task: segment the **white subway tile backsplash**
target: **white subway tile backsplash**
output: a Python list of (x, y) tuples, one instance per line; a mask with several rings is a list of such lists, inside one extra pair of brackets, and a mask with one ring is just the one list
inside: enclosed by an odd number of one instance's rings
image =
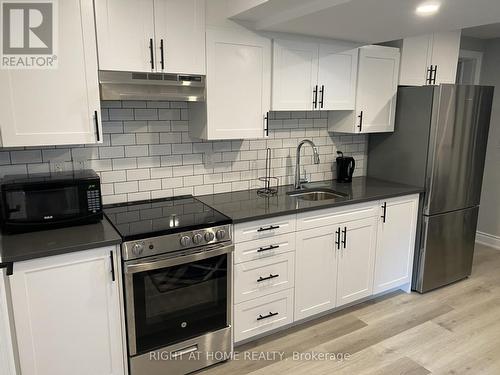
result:
[(125, 134), (112, 134), (111, 137), (111, 143), (113, 146), (126, 145), (134, 145), (136, 142), (135, 134), (132, 134), (129, 133)]
[(257, 178), (265, 174), (266, 146), (272, 149), (271, 173), (280, 178), (280, 184), (288, 184), (293, 182), (296, 146), (300, 140), (307, 138), (313, 140), (319, 148), (321, 163), (313, 166), (311, 147), (303, 148), (302, 164), (308, 176), (315, 180), (331, 179), (336, 173), (334, 164), (337, 149), (353, 156), (357, 162), (355, 176), (366, 174), (367, 136), (331, 134), (327, 131), (327, 112), (270, 112), (270, 136), (265, 139), (246, 140), (204, 141), (192, 138), (189, 134), (189, 112), (187, 103), (180, 102), (128, 101), (106, 101), (101, 103), (103, 127), (103, 143), (97, 147), (93, 145), (66, 146), (31, 148), (10, 148), (0, 150), (0, 174), (34, 173), (76, 168), (91, 168), (100, 173), (102, 181), (103, 201), (107, 204), (143, 199), (169, 197), (173, 195), (193, 193), (199, 195), (262, 187)]
[(25, 150), (21, 151), (12, 151), (10, 157), (11, 155), (11, 163), (14, 164), (24, 164), (32, 162), (41, 162), (42, 160), (42, 155), (41, 150)]
[(129, 108), (119, 108), (121, 109), (115, 108), (110, 108), (109, 111), (109, 119), (113, 121), (116, 120), (134, 120), (134, 113), (133, 109)]
[(127, 171), (124, 170), (120, 171), (110, 171), (102, 172), (101, 175), (101, 179), (102, 183), (110, 183), (126, 181), (126, 172)]
[(136, 181), (131, 181), (129, 182), (123, 182), (115, 183), (114, 185), (115, 193), (117, 194), (130, 193), (137, 192), (138, 190), (138, 182)]
[(138, 180), (149, 180), (150, 176), (150, 169), (146, 168), (147, 169), (135, 169), (127, 170), (126, 173), (127, 181)]
[(125, 146), (125, 156), (128, 157), (135, 157), (148, 156), (149, 153), (149, 149), (147, 145), (142, 145), (140, 146)]

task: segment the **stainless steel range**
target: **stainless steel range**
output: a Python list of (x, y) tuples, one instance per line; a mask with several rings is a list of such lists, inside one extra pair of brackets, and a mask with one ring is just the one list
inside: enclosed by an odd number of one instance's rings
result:
[(229, 218), (190, 196), (115, 205), (105, 208), (105, 213), (123, 238), (122, 251), (124, 288), (130, 375), (186, 374), (216, 363), (229, 356), (232, 350), (231, 337), (231, 301), (232, 253), (233, 249), (231, 223)]

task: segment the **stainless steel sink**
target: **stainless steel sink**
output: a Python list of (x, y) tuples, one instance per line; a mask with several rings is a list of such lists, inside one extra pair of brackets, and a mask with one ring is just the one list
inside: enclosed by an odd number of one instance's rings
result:
[(328, 189), (305, 189), (303, 190), (299, 190), (286, 193), (292, 197), (308, 201), (315, 201), (330, 200), (347, 197), (349, 195)]

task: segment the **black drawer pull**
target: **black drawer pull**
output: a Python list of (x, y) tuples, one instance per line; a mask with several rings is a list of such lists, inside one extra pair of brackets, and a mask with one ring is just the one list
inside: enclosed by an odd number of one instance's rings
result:
[(265, 248), (261, 247), (256, 251), (258, 252), (262, 252), (271, 250), (279, 248), (279, 245), (271, 245)]
[(269, 312), (269, 314), (264, 316), (260, 314), (258, 318), (257, 317), (257, 321), (259, 321), (265, 319), (270, 318), (279, 314), (278, 312), (275, 313)]
[(271, 230), (278, 229), (281, 227), (279, 226), (275, 226), (271, 225), (271, 226), (264, 228), (262, 227), (257, 230), (257, 232), (262, 232)]
[(343, 232), (342, 230), (343, 235), (343, 239), (342, 241), (343, 247), (345, 250), (346, 246), (346, 242), (347, 232), (347, 227), (344, 227)]
[(340, 232), (340, 228), (339, 228), (335, 231), (336, 241), (335, 239), (335, 244), (338, 250), (339, 248), (340, 250), (340, 238), (341, 234)]
[(149, 45), (150, 54), (150, 58), (151, 70), (153, 70), (155, 69), (154, 60), (154, 53), (153, 40), (154, 39), (150, 38)]
[(387, 222), (386, 221), (387, 211), (387, 204), (385, 201), (384, 204), (382, 206), (383, 211), (383, 215), (380, 217), (383, 219), (383, 223)]
[(270, 274), (268, 277), (258, 277), (260, 278), (256, 281), (259, 282), (260, 282), (273, 279), (279, 277), (279, 274), (275, 274), (277, 275)]

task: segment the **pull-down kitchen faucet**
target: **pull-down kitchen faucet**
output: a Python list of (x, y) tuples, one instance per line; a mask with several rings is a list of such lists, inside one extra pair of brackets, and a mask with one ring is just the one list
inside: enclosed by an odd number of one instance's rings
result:
[(300, 153), (302, 146), (306, 143), (310, 145), (313, 149), (313, 158), (314, 164), (319, 164), (320, 160), (319, 156), (318, 149), (314, 143), (310, 140), (305, 139), (300, 142), (297, 147), (296, 154), (296, 159), (295, 180), (295, 189), (301, 189), (301, 183), (304, 181), (301, 181), (300, 176)]

